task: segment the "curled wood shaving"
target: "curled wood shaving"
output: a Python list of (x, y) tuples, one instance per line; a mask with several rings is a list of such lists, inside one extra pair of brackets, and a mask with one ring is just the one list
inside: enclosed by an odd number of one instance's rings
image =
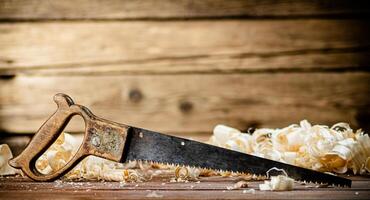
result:
[(259, 185), (260, 190), (264, 190), (279, 191), (286, 191), (293, 190), (294, 181), (293, 179), (283, 175), (280, 175), (276, 176), (272, 176), (270, 181), (265, 180), (264, 183)]
[(172, 182), (186, 182), (190, 180), (197, 180), (201, 172), (201, 170), (196, 168), (192, 167), (176, 166), (175, 169), (175, 179), (172, 180)]
[[(259, 185), (260, 190), (283, 191), (286, 191), (293, 190), (294, 183), (294, 179), (288, 177), (287, 172), (286, 174), (285, 170), (274, 167), (273, 167), (266, 172), (267, 177), (270, 177), (271, 179), (270, 181), (264, 181), (264, 183)], [(285, 175), (272, 176), (271, 175), (271, 178), (269, 173), (274, 170), (282, 173)]]

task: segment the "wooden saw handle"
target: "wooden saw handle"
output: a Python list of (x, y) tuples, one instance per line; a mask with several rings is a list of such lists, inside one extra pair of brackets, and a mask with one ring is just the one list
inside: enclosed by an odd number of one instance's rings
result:
[[(120, 161), (123, 151), (129, 126), (113, 122), (96, 117), (90, 110), (83, 106), (74, 103), (72, 99), (67, 95), (59, 93), (54, 96), (54, 100), (58, 107), (56, 111), (40, 128), (21, 154), (15, 158), (9, 161), (9, 163), (12, 167), (21, 169), (24, 173), (32, 179), (38, 181), (49, 181), (54, 180), (66, 174), (84, 158), (89, 155), (93, 155), (108, 159), (115, 161)], [(85, 133), (83, 142), (77, 152), (67, 164), (57, 171), (50, 174), (42, 174), (35, 168), (36, 161), (57, 139), (74, 115), (80, 115), (84, 119), (85, 125)]]

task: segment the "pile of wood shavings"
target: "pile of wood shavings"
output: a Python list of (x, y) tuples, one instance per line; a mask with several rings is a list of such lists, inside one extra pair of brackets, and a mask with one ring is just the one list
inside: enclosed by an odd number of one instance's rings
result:
[(360, 130), (354, 132), (347, 123), (338, 123), (329, 128), (328, 126), (318, 125), (313, 126), (306, 120), (302, 120), (299, 125), (294, 124), (282, 129), (258, 129), (252, 134), (248, 134), (242, 133), (238, 130), (227, 126), (221, 125), (216, 126), (214, 130), (214, 134), (209, 141), (210, 144), (270, 159), (323, 172), (345, 173), (350, 170), (355, 174), (364, 174), (370, 172), (370, 140), (369, 135)]

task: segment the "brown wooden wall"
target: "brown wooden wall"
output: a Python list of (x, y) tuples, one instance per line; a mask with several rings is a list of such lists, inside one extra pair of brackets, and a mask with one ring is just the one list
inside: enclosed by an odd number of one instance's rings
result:
[[(216, 124), (223, 123), (242, 129), (252, 126), (263, 127), (281, 127), (307, 119), (314, 123), (331, 124), (342, 121), (369, 131), (370, 79), (370, 25), (365, 18), (370, 16), (370, 9), (368, 1), (318, 0), (311, 1), (257, 0), (179, 0), (142, 0), (130, 1), (114, 0), (98, 1), (76, 0), (54, 1), (30, 0), (1, 0), (0, 5), (0, 130), (4, 133), (33, 133), (56, 108), (51, 98), (55, 93), (63, 92), (72, 96), (76, 102), (86, 105), (97, 115), (116, 121), (166, 132), (197, 137), (208, 136)], [(69, 127), (69, 131), (80, 131), (80, 126), (73, 124)]]

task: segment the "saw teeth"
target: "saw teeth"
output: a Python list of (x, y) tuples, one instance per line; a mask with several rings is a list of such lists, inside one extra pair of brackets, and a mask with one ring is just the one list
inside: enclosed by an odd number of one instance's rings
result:
[[(201, 170), (214, 171), (219, 174), (229, 173), (234, 174), (240, 174), (251, 175), (252, 177), (252, 179), (263, 180), (269, 178), (265, 175), (267, 174), (254, 174), (236, 171), (229, 171), (221, 169), (213, 169), (206, 167), (194, 166), (190, 166), (185, 164), (181, 164), (167, 163), (168, 162), (163, 163), (149, 160), (127, 160), (130, 162), (136, 161), (138, 162), (142, 162), (159, 165), (166, 165), (172, 167), (180, 167), (193, 169), (191, 168), (197, 168)], [(301, 182), (305, 184), (317, 184), (315, 185), (321, 184), (319, 185), (327, 184), (331, 185), (335, 187), (348, 187), (347, 185), (341, 184), (328, 183), (324, 182), (312, 181), (301, 179), (295, 179), (296, 182)]]

